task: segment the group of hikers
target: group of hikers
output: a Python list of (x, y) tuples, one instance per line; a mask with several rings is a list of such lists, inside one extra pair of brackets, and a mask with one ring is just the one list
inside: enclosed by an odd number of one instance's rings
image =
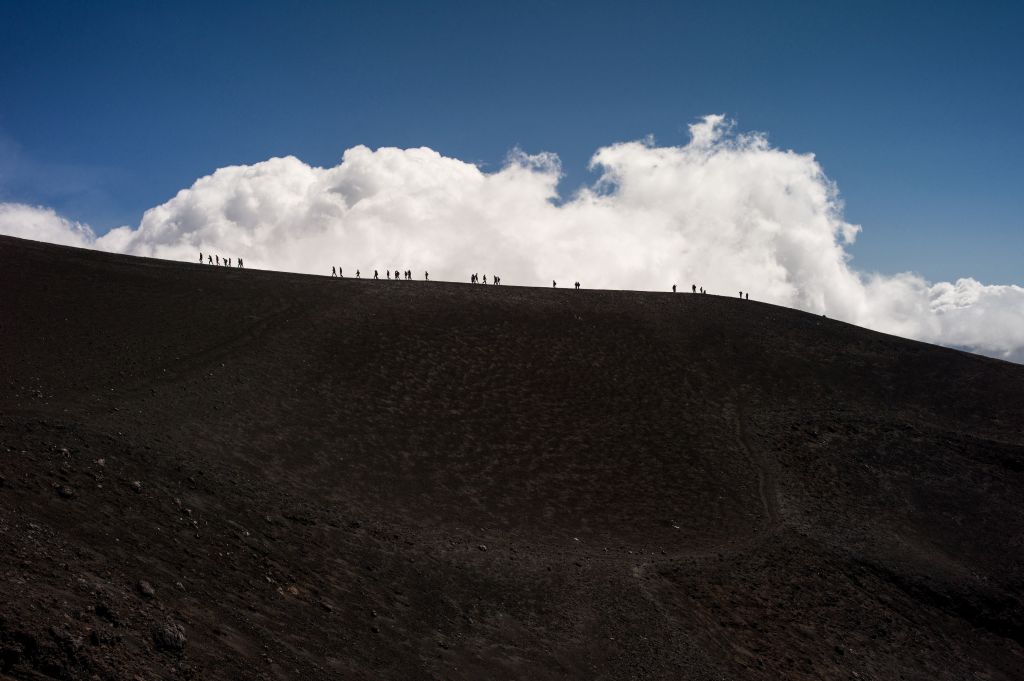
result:
[[(244, 262), (242, 258), (238, 258), (236, 265), (232, 265), (232, 258), (222, 258), (218, 255), (207, 254), (205, 263), (233, 267), (244, 268)], [(401, 272), (396, 268), (395, 270), (385, 270), (385, 277), (389, 280), (413, 280), (412, 270), (405, 270)], [(481, 283), (485, 285), (489, 282), (486, 274), (482, 275), (473, 272), (470, 276), (470, 283), (475, 284)], [(343, 278), (343, 269), (339, 266), (331, 266), (331, 277)], [(691, 293), (707, 294), (703, 286), (698, 288), (697, 284), (691, 284)], [(497, 275), (492, 275), (492, 285), (501, 285), (501, 278)], [(749, 292), (739, 291), (739, 298), (749, 300)], [(204, 264), (204, 254), (199, 252), (199, 263)], [(581, 289), (581, 283), (577, 281), (573, 283), (576, 290)], [(424, 280), (429, 282), (429, 271), (424, 271)], [(379, 276), (378, 270), (374, 270), (373, 279), (378, 280)], [(361, 278), (361, 272), (357, 269), (355, 275), (356, 279)], [(677, 286), (672, 284), (672, 293), (677, 293)], [(557, 281), (552, 280), (552, 287), (557, 289)]]
[[(390, 270), (386, 270), (386, 279), (391, 280), (413, 280), (413, 275), (412, 270), (407, 270), (399, 272), (397, 268), (394, 271)], [(331, 273), (331, 277), (335, 277), (344, 278), (343, 271), (341, 267), (332, 266)], [(374, 269), (373, 279), (379, 280), (379, 271)], [(429, 271), (424, 271), (424, 280), (429, 281)], [(355, 275), (357, 279), (361, 278), (361, 271), (357, 269)]]
[[(207, 254), (207, 264), (212, 264), (214, 265), (232, 267), (232, 258), (222, 258), (218, 255), (213, 255)], [(240, 268), (244, 268), (244, 261), (242, 258), (238, 258), (236, 267)], [(204, 257), (201, 251), (199, 254), (199, 264), (204, 264)]]

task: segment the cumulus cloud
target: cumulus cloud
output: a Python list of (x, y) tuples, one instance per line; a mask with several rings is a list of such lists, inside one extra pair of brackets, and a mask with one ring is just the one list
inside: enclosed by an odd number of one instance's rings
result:
[(0, 203), (0, 234), (77, 247), (93, 247), (97, 237), (89, 226), (62, 218), (53, 209), (16, 203)]
[(614, 144), (598, 150), (590, 162), (599, 179), (564, 200), (557, 193), (561, 167), (555, 154), (512, 151), (503, 169), (492, 173), (429, 149), (350, 148), (334, 168), (312, 167), (293, 157), (222, 168), (145, 213), (138, 228), (119, 227), (98, 238), (85, 226), (65, 220), (49, 210), (7, 204), (0, 211), (0, 233), (140, 255), (193, 261), (199, 251), (244, 259), (249, 266), (320, 274), (342, 265), (346, 272), (397, 269), (430, 270), (432, 278), (465, 281), (470, 272), (500, 273), (504, 283), (548, 286), (552, 280), (583, 282), (587, 287), (665, 290), (675, 282), (685, 289), (692, 283), (729, 295), (749, 290), (754, 298), (827, 315), (886, 332), (1024, 361), (1024, 287), (985, 285), (969, 278), (935, 284), (911, 273), (887, 276), (854, 270), (847, 249), (861, 228), (844, 220), (838, 190), (812, 155), (773, 148), (762, 134), (736, 134), (732, 122), (716, 114), (690, 125), (691, 141), (683, 146), (657, 146), (652, 139)]

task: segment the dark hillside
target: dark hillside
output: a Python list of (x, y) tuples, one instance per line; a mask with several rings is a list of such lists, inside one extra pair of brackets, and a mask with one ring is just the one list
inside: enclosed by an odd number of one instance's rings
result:
[(1024, 367), (886, 335), (794, 310), (716, 296), (343, 279), (222, 268), (104, 254), (0, 237), (0, 678), (675, 679), (1024, 679)]

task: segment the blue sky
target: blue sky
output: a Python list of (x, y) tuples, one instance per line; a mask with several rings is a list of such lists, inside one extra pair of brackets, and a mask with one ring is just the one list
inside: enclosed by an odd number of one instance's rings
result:
[(0, 200), (44, 204), (101, 232), (121, 224), (136, 225), (142, 213), (218, 167), (291, 154), (315, 165), (333, 165), (351, 145), (425, 147), (497, 170), (510, 148), (557, 152), (564, 163), (563, 195), (593, 179), (586, 162), (600, 146), (653, 134), (660, 144), (684, 144), (688, 124), (708, 113), (725, 113), (743, 130), (764, 131), (777, 147), (815, 153), (846, 199), (846, 218), (865, 227), (852, 251), (858, 269), (889, 273), (912, 269), (933, 280), (970, 276), (991, 282), (1024, 283), (1024, 42), (1020, 38), (1024, 7), (1019, 3), (425, 3), (264, 3), (0, 2)]

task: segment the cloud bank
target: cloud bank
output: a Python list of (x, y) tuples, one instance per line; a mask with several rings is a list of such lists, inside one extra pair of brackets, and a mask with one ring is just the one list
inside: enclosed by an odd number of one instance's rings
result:
[(293, 157), (222, 168), (145, 213), (138, 228), (119, 227), (98, 238), (88, 226), (66, 220), (49, 209), (0, 203), (0, 233), (59, 243), (169, 259), (195, 260), (200, 252), (245, 259), (248, 266), (319, 274), (341, 265), (347, 274), (389, 269), (430, 270), (432, 279), (467, 280), (471, 272), (501, 274), (503, 283), (548, 286), (553, 278), (566, 285), (579, 279), (587, 288), (688, 289), (692, 282), (726, 296), (749, 290), (752, 298), (807, 310), (890, 333), (1024, 362), (1024, 288), (1013, 285), (984, 285), (971, 278), (933, 284), (912, 273), (889, 276), (855, 271), (846, 248), (862, 228), (844, 221), (838, 191), (812, 155), (773, 148), (762, 134), (737, 134), (729, 121), (716, 114), (690, 126), (691, 142), (682, 146), (657, 146), (652, 140), (618, 143), (599, 149), (590, 162), (599, 179), (563, 201), (556, 191), (561, 169), (556, 155), (512, 152), (502, 170), (487, 174), (474, 165), (427, 149), (351, 147), (336, 167), (314, 168)]

